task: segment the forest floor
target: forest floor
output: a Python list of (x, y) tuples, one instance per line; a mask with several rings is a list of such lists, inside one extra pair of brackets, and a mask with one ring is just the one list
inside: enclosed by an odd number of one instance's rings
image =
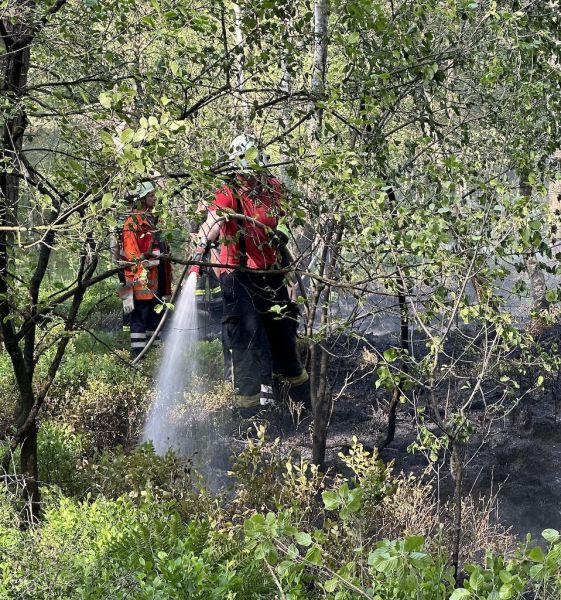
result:
[[(528, 532), (537, 539), (544, 528), (561, 528), (561, 429), (557, 412), (557, 383), (547, 390), (529, 395), (505, 418), (493, 421), (485, 436), (474, 434), (465, 448), (466, 461), (464, 491), (476, 498), (497, 497), (496, 519), (522, 541)], [(357, 352), (348, 352), (347, 357), (340, 355), (330, 373), (334, 389), (339, 389), (348, 373), (355, 371), (354, 380), (334, 402), (328, 433), (326, 464), (332, 471), (344, 471), (345, 467), (338, 455), (351, 447), (353, 435), (367, 447), (378, 447), (385, 438), (386, 418), (384, 410), (389, 400), (389, 393), (374, 389), (375, 374), (361, 378), (361, 373), (356, 370)], [(214, 423), (208, 446), (201, 454), (207, 462), (211, 454), (213, 467), (224, 474), (230, 465), (228, 458), (237, 453), (257, 422), (268, 426), (267, 439), (279, 437), (281, 453), (311, 458), (310, 418), (304, 420), (296, 427), (276, 410), (267, 409), (256, 421), (244, 422), (227, 417), (218, 424)], [(424, 452), (409, 452), (409, 446), (418, 438), (413, 406), (401, 404), (398, 409), (395, 439), (379, 455), (386, 462), (393, 461), (394, 472), (412, 473), (430, 479), (440, 499), (447, 500), (452, 489), (446, 450), (437, 462), (431, 462)], [(395, 341), (385, 335), (368, 341), (382, 351)], [(474, 405), (469, 418), (484, 423), (483, 406)], [(561, 337), (560, 328), (547, 333), (552, 339)], [(225, 478), (213, 484), (220, 486)]]
[[(544, 528), (561, 528), (561, 426), (558, 413), (559, 383), (558, 378), (543, 390), (530, 393), (504, 418), (494, 420), (487, 430), (483, 404), (474, 403), (469, 416), (471, 420), (482, 425), (480, 431), (485, 430), (485, 435), (476, 431), (465, 449), (465, 467), (464, 493), (470, 493), (476, 497), (488, 497), (496, 495), (498, 502), (497, 519), (522, 540), (528, 532), (538, 538)], [(388, 398), (381, 402), (380, 391), (375, 391), (372, 378), (361, 381), (358, 386), (350, 386), (335, 403), (329, 431), (328, 460), (335, 469), (338, 463), (337, 454), (354, 435), (365, 445), (378, 447), (385, 438), (386, 418), (379, 406), (387, 406)], [(423, 452), (411, 452), (407, 450), (417, 437), (417, 426), (412, 405), (402, 404), (398, 409), (395, 439), (379, 453), (385, 461), (394, 461), (394, 470), (408, 473), (423, 474), (433, 479), (437, 491), (444, 500), (451, 492), (452, 484), (449, 470), (447, 453), (433, 464)], [(547, 331), (545, 344), (561, 340), (561, 326)], [(395, 341), (382, 336), (369, 341), (382, 351)], [(338, 363), (338, 371), (346, 371), (345, 366)]]

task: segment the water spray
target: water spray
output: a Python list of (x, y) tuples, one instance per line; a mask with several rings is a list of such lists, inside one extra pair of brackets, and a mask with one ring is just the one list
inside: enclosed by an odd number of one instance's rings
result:
[[(197, 377), (197, 343), (199, 339), (196, 296), (197, 276), (194, 272), (185, 279), (191, 265), (200, 264), (209, 267), (214, 265), (194, 259), (184, 260), (167, 257), (173, 262), (184, 265), (175, 290), (156, 329), (143, 350), (131, 364), (136, 364), (147, 352), (162, 329), (172, 310), (171, 323), (160, 362), (155, 388), (156, 395), (143, 431), (143, 440), (152, 442), (157, 453), (162, 453), (172, 447), (179, 455), (194, 457), (195, 468), (205, 476), (210, 487), (218, 487), (220, 477), (218, 473), (226, 470), (229, 452), (227, 445), (223, 443), (221, 438), (228, 438), (231, 416), (212, 414), (195, 400), (196, 394), (207, 392), (201, 389), (201, 382)], [(219, 220), (234, 218), (251, 222), (269, 230), (267, 226), (246, 215), (230, 214)], [(280, 247), (287, 265), (294, 261), (286, 247)], [(296, 274), (302, 296), (306, 298), (304, 286), (300, 276)], [(193, 397), (186, 402), (186, 393)]]

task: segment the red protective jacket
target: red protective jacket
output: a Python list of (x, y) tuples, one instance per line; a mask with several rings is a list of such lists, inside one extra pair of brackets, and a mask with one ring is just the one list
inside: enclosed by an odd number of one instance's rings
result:
[[(234, 267), (240, 264), (240, 247), (239, 242), (240, 226), (243, 230), (247, 262), (247, 267), (251, 269), (266, 269), (277, 263), (279, 259), (278, 255), (277, 242), (271, 238), (266, 229), (246, 221), (242, 225), (235, 219), (223, 221), (220, 227), (221, 246), (220, 251), (220, 263), (227, 266), (222, 271), (230, 271)], [(210, 207), (210, 211), (223, 212), (240, 212), (262, 223), (272, 230), (278, 225), (278, 218), (284, 214), (281, 206), (282, 196), (281, 183), (275, 177), (268, 177), (258, 193), (254, 189), (250, 192), (237, 187), (235, 191), (227, 185), (216, 191), (214, 200)], [(249, 187), (256, 185), (250, 181)]]

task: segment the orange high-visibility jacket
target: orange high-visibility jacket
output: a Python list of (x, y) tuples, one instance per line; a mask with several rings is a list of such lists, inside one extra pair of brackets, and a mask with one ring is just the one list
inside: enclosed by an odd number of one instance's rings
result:
[[(154, 241), (153, 225), (144, 212), (136, 210), (125, 220), (123, 227), (123, 253), (126, 260), (139, 262), (135, 265), (124, 270), (127, 285), (132, 285), (135, 300), (151, 300), (158, 287), (158, 266), (146, 268), (141, 264), (143, 254), (153, 249)], [(146, 286), (137, 282), (141, 279), (146, 279)]]

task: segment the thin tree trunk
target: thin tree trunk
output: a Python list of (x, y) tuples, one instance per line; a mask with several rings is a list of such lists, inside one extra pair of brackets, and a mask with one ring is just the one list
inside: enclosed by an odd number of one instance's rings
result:
[(32, 425), (28, 430), (21, 448), (20, 461), (20, 466), (21, 472), (25, 475), (24, 492), (24, 499), (26, 500), (25, 509), (26, 520), (30, 523), (37, 523), (40, 516), (40, 490), (38, 476), (38, 464), (37, 447), (38, 427), (35, 420)]
[[(528, 273), (532, 295), (533, 303), (533, 309), (538, 312), (549, 309), (549, 303), (545, 296), (547, 289), (544, 275), (539, 265), (539, 262), (534, 252), (526, 258), (526, 268)], [(523, 196), (531, 197), (532, 193), (532, 186), (522, 178), (520, 185), (520, 191)]]
[(244, 130), (248, 129), (251, 123), (251, 108), (250, 104), (245, 97), (245, 72), (244, 74), (246, 48), (242, 25), (242, 11), (239, 4), (233, 2), (234, 20), (234, 32), (236, 44), (237, 66), (237, 91), (239, 95), (239, 105), (240, 109), (239, 124), (240, 129)]
[[(290, 95), (292, 86), (292, 78), (286, 50), (284, 47), (281, 51), (281, 61), (282, 75), (280, 85), (280, 91), (288, 97), (284, 104), (282, 110), (282, 124), (283, 130), (288, 129), (292, 116)], [(281, 182), (288, 189), (292, 189), (292, 180), (287, 171), (287, 165), (289, 157), (283, 152), (280, 156), (280, 162), (283, 163), (280, 168)], [(292, 24), (291, 19), (288, 17), (284, 19), (284, 24), (287, 32), (291, 31)]]
[[(322, 346), (321, 353), (319, 371), (319, 384), (316, 401), (316, 409), (314, 414), (314, 418), (312, 440), (312, 457), (313, 463), (323, 470), (324, 468), (327, 439), (327, 420), (328, 416), (327, 395), (327, 388), (329, 361), (329, 354)], [(327, 324), (328, 316), (328, 309), (326, 301), (322, 308), (322, 315), (321, 322), (322, 326)]]
[[(315, 0), (313, 28), (314, 34), (314, 44), (311, 83), (311, 95), (314, 101), (313, 109), (314, 113), (310, 128), (310, 141), (313, 149), (317, 150), (321, 140), (321, 134), (322, 110), (316, 104), (324, 95), (327, 63), (328, 0)], [(318, 373), (317, 356), (317, 345), (312, 341), (309, 350), (310, 389), (314, 417), (313, 436), (313, 459), (315, 464), (323, 467), (325, 455), (327, 422), (327, 412), (325, 404), (326, 396), (326, 382), (322, 378), (327, 379), (328, 358), (323, 348)], [(320, 306), (326, 286), (318, 281), (310, 307), (307, 328), (307, 334), (312, 340), (316, 312)], [(329, 257), (329, 246), (335, 232), (333, 222), (331, 222), (324, 240), (319, 267), (320, 274), (325, 273)], [(325, 318), (325, 305), (322, 309), (322, 323)]]
[[(407, 297), (408, 289), (403, 276), (399, 273), (398, 280), (399, 289), (398, 292), (398, 302), (400, 318), (400, 346), (407, 358), (401, 361), (401, 374), (395, 387), (392, 394), (392, 398), (388, 410), (388, 421), (386, 438), (379, 448), (383, 448), (387, 446), (394, 440), (396, 427), (397, 410), (408, 370), (408, 359), (411, 353), (409, 345), (409, 311), (407, 305)], [(389, 199), (394, 206), (397, 202), (396, 194), (393, 187), (390, 187), (388, 194)]]
[[(328, 421), (330, 400), (328, 384), (328, 374), (330, 355), (323, 344), (320, 348), (320, 359), (317, 394), (315, 401), (313, 436), (313, 462), (321, 468), (324, 466), (327, 437)], [(340, 221), (335, 231), (335, 235), (331, 235), (331, 253), (326, 271), (327, 278), (332, 279), (334, 275), (339, 255), (339, 247), (344, 229), (344, 223)], [(324, 291), (323, 302), (321, 306), (321, 315), (320, 326), (322, 331), (328, 331), (329, 313), (329, 298), (331, 291), (331, 286), (326, 286)], [(335, 223), (331, 223), (331, 230), (335, 227)]]
[[(325, 80), (327, 71), (328, 27), (328, 0), (316, 0), (314, 4), (314, 52), (311, 85), (311, 93), (314, 100), (317, 101), (322, 99), (325, 93)], [(312, 136), (319, 145), (321, 137), (321, 127), (323, 115), (323, 110), (316, 106), (312, 130)]]
[(454, 513), (453, 520), (453, 536), (452, 559), (452, 565), (454, 569), (456, 581), (459, 581), (459, 569), (460, 551), (462, 527), (462, 494), (463, 472), (463, 462), (461, 454), (460, 444), (456, 441), (451, 441), (452, 449), (450, 461), (450, 468), (454, 483), (453, 506)]
[[(393, 441), (395, 437), (397, 410), (402, 392), (405, 376), (408, 372), (408, 364), (407, 360), (402, 360), (401, 365), (402, 376), (401, 374), (397, 384), (393, 391), (392, 397), (388, 411), (388, 424), (386, 437), (384, 441), (379, 447), (379, 449), (385, 448)], [(410, 356), (409, 337), (409, 315), (405, 293), (398, 294), (398, 299), (400, 314), (400, 346), (407, 356)], [(405, 284), (401, 275), (399, 278), (402, 290), (405, 290)]]

